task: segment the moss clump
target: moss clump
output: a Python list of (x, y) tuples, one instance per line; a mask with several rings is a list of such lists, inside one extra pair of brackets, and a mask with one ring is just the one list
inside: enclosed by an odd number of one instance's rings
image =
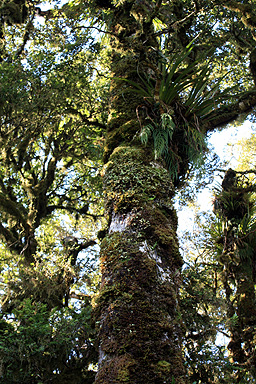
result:
[(114, 286), (117, 295), (118, 288), (124, 294), (131, 289), (134, 293), (136, 285), (132, 285), (133, 279), (140, 280), (140, 282), (145, 287), (156, 281), (156, 265), (155, 261), (150, 259), (140, 250), (141, 242), (136, 238), (134, 234), (123, 236), (123, 233), (115, 232), (106, 237), (102, 242), (101, 255), (101, 269), (103, 275), (111, 273), (113, 280), (109, 281), (103, 286), (102, 294), (108, 292), (112, 292)]
[(171, 368), (171, 364), (168, 362), (164, 360), (162, 360), (158, 362), (157, 365), (159, 369), (159, 370), (163, 371), (167, 371), (169, 372)]
[[(183, 265), (183, 261), (179, 251), (178, 241), (176, 232), (177, 222), (176, 212), (170, 207), (167, 212), (161, 209), (161, 203), (149, 201), (144, 203), (141, 210), (136, 215), (136, 224), (134, 219), (134, 225), (138, 226), (140, 231), (142, 232), (149, 243), (157, 252), (162, 259), (170, 266), (175, 266), (180, 267)], [(133, 224), (131, 221), (131, 227)]]
[(162, 167), (153, 164), (151, 154), (145, 149), (137, 147), (130, 147), (118, 147), (112, 154), (108, 163), (105, 168), (104, 179), (106, 206), (109, 213), (113, 210), (116, 212), (126, 212), (130, 210), (134, 207), (140, 207), (144, 202), (156, 200), (170, 202), (170, 199), (173, 195), (173, 187), (167, 171)]
[[(118, 146), (123, 144), (121, 143), (125, 143), (128, 141), (132, 141), (133, 138), (139, 130), (140, 129), (139, 124), (139, 123), (132, 120), (127, 122), (126, 119), (125, 121), (126, 117), (124, 114), (122, 116), (123, 124), (110, 131), (105, 142), (104, 149), (104, 162), (107, 162), (111, 154), (115, 149)], [(115, 119), (120, 125), (120, 118), (116, 117), (112, 119), (111, 125), (115, 125)]]
[(112, 360), (109, 364), (102, 367), (97, 377), (97, 384), (116, 383), (130, 383), (130, 371), (136, 369), (136, 362), (128, 353), (123, 356), (118, 356), (112, 359)]

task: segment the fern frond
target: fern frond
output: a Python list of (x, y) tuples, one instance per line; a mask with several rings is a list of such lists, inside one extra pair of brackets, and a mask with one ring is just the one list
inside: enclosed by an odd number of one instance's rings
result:
[(163, 113), (161, 116), (161, 125), (163, 129), (168, 129), (166, 130), (170, 131), (172, 137), (172, 135), (173, 131), (175, 127), (175, 124), (173, 120), (171, 115), (167, 113)]
[(155, 158), (161, 158), (164, 152), (167, 150), (168, 146), (168, 133), (164, 130), (160, 128), (156, 129), (152, 132), (154, 142), (154, 146)]
[(142, 129), (141, 134), (140, 132), (141, 142), (145, 145), (146, 145), (151, 135), (154, 130), (154, 126), (151, 124), (149, 124), (145, 126)]

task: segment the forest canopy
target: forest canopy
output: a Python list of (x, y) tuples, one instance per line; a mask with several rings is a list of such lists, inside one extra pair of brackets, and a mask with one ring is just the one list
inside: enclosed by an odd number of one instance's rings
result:
[[(110, 384), (117, 383), (163, 384), (254, 383), (256, 378), (256, 310), (255, 295), (256, 275), (255, 156), (256, 150), (255, 133), (234, 148), (240, 156), (235, 167), (220, 161), (207, 143), (210, 132), (223, 129), (229, 124), (243, 130), (243, 122), (249, 119), (255, 125), (256, 84), (256, 0), (225, 1), (193, 0), (79, 0), (42, 2), (22, 0), (0, 0), (0, 266), (1, 270), (0, 353), (0, 382), (5, 384), (80, 383)], [(196, 215), (194, 232), (188, 228), (178, 240), (175, 201), (195, 207), (197, 192), (206, 185), (212, 190), (212, 206), (207, 213)], [(212, 184), (215, 173), (220, 175), (220, 184)]]

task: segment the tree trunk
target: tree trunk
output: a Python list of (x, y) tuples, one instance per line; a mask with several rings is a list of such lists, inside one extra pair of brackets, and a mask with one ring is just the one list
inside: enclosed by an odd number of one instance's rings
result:
[(227, 325), (230, 335), (230, 340), (228, 347), (231, 363), (236, 364), (239, 368), (234, 378), (235, 382), (239, 383), (243, 381), (245, 371), (249, 371), (253, 378), (256, 378), (255, 361), (256, 363), (255, 342), (255, 330), (256, 318), (255, 295), (255, 278), (253, 269), (254, 267), (255, 251), (254, 230), (250, 225), (253, 205), (250, 201), (250, 187), (246, 188), (242, 177), (238, 177), (237, 173), (230, 168), (226, 173), (222, 185), (222, 190), (218, 195), (215, 201), (217, 202), (217, 209), (216, 213), (222, 222), (223, 231), (223, 235), (221, 240), (223, 244), (223, 249), (219, 257), (220, 262), (223, 268), (221, 276), (226, 295), (227, 315), (228, 320)]
[(179, 309), (178, 294), (182, 261), (179, 251), (176, 233), (177, 225), (176, 213), (172, 205), (173, 186), (168, 173), (161, 164), (155, 161), (151, 150), (142, 146), (138, 139), (139, 125), (136, 116), (136, 109), (141, 101), (141, 97), (135, 94), (126, 83), (114, 80), (119, 77), (139, 82), (138, 67), (142, 62), (146, 63), (150, 54), (153, 63), (154, 59), (153, 41), (148, 42), (147, 47), (141, 45), (145, 38), (145, 30), (151, 26), (139, 25), (138, 19), (132, 16), (131, 8), (132, 2), (128, 2), (113, 10), (111, 31), (116, 37), (112, 39), (112, 70), (113, 74), (112, 93), (105, 157), (108, 161), (105, 166), (104, 183), (106, 209), (109, 219), (109, 231), (102, 243), (101, 257), (102, 282), (96, 310), (96, 314), (99, 334), (99, 370), (94, 384), (123, 383), (177, 383), (181, 384), (186, 382), (181, 351), (182, 328)]

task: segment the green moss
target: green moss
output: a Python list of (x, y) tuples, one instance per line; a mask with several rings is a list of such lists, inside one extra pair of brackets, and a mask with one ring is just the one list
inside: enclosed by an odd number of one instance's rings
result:
[(171, 366), (172, 365), (168, 362), (164, 360), (160, 361), (157, 364), (158, 368), (162, 371), (166, 371), (170, 372)]
[(133, 120), (127, 122), (126, 119), (130, 117), (130, 116), (123, 113), (121, 117), (121, 123), (119, 116), (112, 117), (111, 125), (109, 127), (109, 132), (106, 139), (104, 147), (104, 162), (106, 162), (111, 154), (115, 148), (124, 143), (132, 141), (132, 140), (139, 131), (140, 127), (139, 128), (139, 123)]
[(106, 382), (111, 383), (127, 383), (131, 382), (130, 379), (130, 371), (135, 369), (136, 365), (136, 361), (128, 354), (123, 355), (125, 356), (119, 356), (113, 359), (110, 364), (109, 366), (103, 366), (97, 378), (97, 383), (100, 384), (106, 384)]
[(141, 148), (132, 147), (128, 146), (118, 146), (114, 151), (111, 157), (112, 162), (113, 161), (118, 161), (116, 162), (125, 161), (131, 162), (138, 161), (145, 161), (145, 155), (146, 155), (145, 151)]
[(103, 270), (106, 265), (112, 269), (115, 263), (121, 264), (125, 263), (129, 261), (131, 256), (130, 255), (129, 250), (133, 244), (133, 238), (123, 238), (122, 233), (118, 232), (114, 232), (114, 233), (105, 237), (102, 243), (101, 250), (101, 262)]
[[(141, 374), (141, 383), (156, 383), (162, 384), (167, 381), (174, 369), (171, 362), (166, 361), (166, 356), (172, 356), (173, 360), (181, 360), (180, 351), (173, 351), (172, 344), (177, 342), (178, 324), (176, 320), (177, 300), (175, 286), (176, 273), (182, 263), (178, 248), (176, 232), (177, 226), (177, 216), (172, 206), (173, 186), (169, 178), (168, 172), (160, 164), (156, 163), (149, 149), (138, 146), (123, 145), (114, 149), (105, 167), (104, 176), (105, 202), (110, 219), (125, 220), (126, 224), (122, 226), (122, 232), (112, 232), (103, 239), (101, 250), (101, 267), (103, 278), (103, 282), (97, 304), (97, 317), (100, 318), (99, 329), (102, 350), (109, 357), (105, 366), (100, 371), (105, 379), (104, 383), (118, 382), (135, 382), (139, 370)], [(120, 366), (119, 361), (124, 356), (131, 356), (136, 361), (136, 365), (126, 365)], [(175, 283), (171, 284), (161, 276), (162, 270)], [(98, 379), (97, 384), (102, 382)]]
[(141, 242), (136, 241), (135, 234), (127, 235), (124, 237), (122, 233), (114, 233), (107, 236), (103, 241), (101, 253), (102, 267), (102, 272), (103, 276), (110, 276), (104, 282), (97, 303), (98, 314), (104, 312), (104, 321), (107, 325), (107, 331), (103, 325), (102, 330), (102, 346), (107, 353), (116, 353), (121, 354), (125, 352), (131, 352), (131, 349), (140, 350), (143, 356), (147, 355), (148, 359), (156, 359), (154, 348), (149, 347), (145, 352), (145, 341), (151, 340), (149, 345), (157, 343), (161, 343), (161, 334), (164, 332), (171, 332), (172, 327), (167, 314), (175, 308), (176, 304), (176, 294), (172, 286), (168, 283), (164, 284), (158, 279), (157, 269), (155, 260), (153, 260), (140, 250)]
[(149, 151), (139, 147), (136, 148), (123, 146), (116, 149), (111, 156), (105, 168), (104, 175), (105, 199), (106, 197), (107, 207), (119, 212), (121, 211), (125, 212), (129, 210), (133, 207), (140, 206), (143, 202), (161, 200), (168, 204), (173, 194), (173, 187), (167, 171), (159, 165), (153, 163), (153, 160)]

